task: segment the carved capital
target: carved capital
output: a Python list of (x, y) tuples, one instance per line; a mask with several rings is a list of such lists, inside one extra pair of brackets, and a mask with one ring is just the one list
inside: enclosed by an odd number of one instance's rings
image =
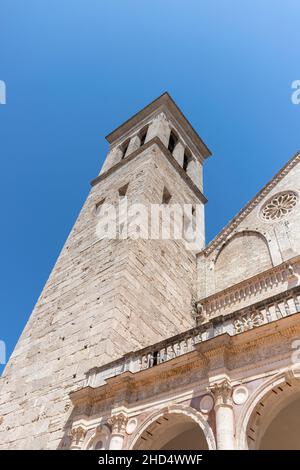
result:
[(288, 275), (288, 279), (295, 280), (299, 281), (300, 277), (300, 276), (295, 270), (293, 265), (289, 263), (286, 266), (287, 271)]
[(215, 402), (215, 407), (219, 406), (226, 405), (232, 406), (232, 387), (228, 379), (225, 379), (220, 382), (216, 383), (209, 387), (208, 386), (208, 391), (213, 395)]
[(86, 430), (83, 426), (79, 425), (72, 428), (70, 432), (71, 441), (71, 445), (72, 447), (77, 446), (79, 446), (83, 441), (86, 435)]
[(126, 430), (126, 427), (128, 419), (126, 415), (124, 413), (120, 413), (115, 415), (114, 415), (109, 418), (108, 421), (112, 428), (112, 434), (119, 434), (124, 435)]
[(259, 311), (252, 310), (254, 311), (251, 311), (247, 314), (242, 316), (234, 321), (234, 325), (235, 331), (238, 334), (249, 330), (259, 326), (264, 323), (264, 318), (263, 314)]

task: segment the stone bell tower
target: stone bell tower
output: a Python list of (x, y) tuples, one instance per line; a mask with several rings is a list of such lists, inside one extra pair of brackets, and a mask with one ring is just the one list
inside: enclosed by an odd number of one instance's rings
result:
[(0, 383), (0, 448), (61, 448), (71, 411), (68, 394), (84, 382), (86, 372), (95, 366), (100, 366), (130, 351), (146, 346), (192, 327), (194, 323), (192, 309), (196, 287), (196, 256), (194, 251), (187, 249), (183, 239), (155, 239), (115, 237), (101, 239), (96, 235), (103, 204), (114, 206), (125, 199), (128, 205), (136, 203), (149, 207), (153, 204), (189, 204), (200, 209), (200, 221), (198, 228), (200, 247), (204, 247), (204, 205), (206, 201), (203, 194), (202, 173), (203, 162), (211, 153), (168, 94), (166, 92), (107, 136), (110, 148), (100, 174), (92, 183), (92, 188), (7, 366)]

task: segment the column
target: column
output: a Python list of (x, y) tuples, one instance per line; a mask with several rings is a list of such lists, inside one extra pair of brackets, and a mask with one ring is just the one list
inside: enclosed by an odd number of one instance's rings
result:
[(203, 190), (203, 181), (202, 168), (202, 164), (195, 158), (193, 158), (189, 163), (187, 169), (187, 173), (188, 175), (197, 187), (201, 190)]
[(134, 135), (130, 140), (126, 153), (124, 157), (125, 158), (135, 151), (136, 150), (141, 146), (141, 141), (139, 135)]
[(180, 141), (178, 141), (173, 151), (173, 155), (174, 157), (177, 161), (180, 166), (183, 167), (184, 152), (185, 148), (182, 142)]
[(127, 416), (123, 413), (119, 413), (119, 414), (112, 416), (109, 420), (109, 424), (111, 425), (112, 429), (109, 448), (111, 450), (121, 450), (122, 448), (126, 430), (126, 425), (128, 420)]
[(104, 162), (104, 164), (100, 172), (100, 174), (102, 174), (109, 170), (112, 167), (121, 161), (123, 154), (123, 153), (120, 147), (118, 146), (110, 150)]
[(232, 389), (231, 385), (227, 379), (222, 380), (222, 381), (211, 386), (210, 390), (214, 397), (215, 403), (214, 407), (216, 418), (216, 427), (217, 449), (220, 450), (230, 450), (235, 449), (235, 438), (234, 436), (235, 432), (234, 417), (232, 397)]
[(167, 119), (164, 113), (160, 113), (159, 115), (155, 117), (149, 126), (145, 142), (149, 141), (156, 136), (159, 137), (163, 144), (167, 147), (168, 147), (169, 139), (171, 130)]

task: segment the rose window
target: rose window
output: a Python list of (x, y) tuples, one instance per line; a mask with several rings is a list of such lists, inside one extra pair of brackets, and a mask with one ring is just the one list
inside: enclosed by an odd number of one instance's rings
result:
[(296, 194), (292, 191), (287, 191), (282, 193), (277, 194), (270, 199), (263, 207), (261, 213), (262, 218), (267, 221), (275, 221), (280, 219), (284, 217), (292, 211), (296, 205), (298, 198)]

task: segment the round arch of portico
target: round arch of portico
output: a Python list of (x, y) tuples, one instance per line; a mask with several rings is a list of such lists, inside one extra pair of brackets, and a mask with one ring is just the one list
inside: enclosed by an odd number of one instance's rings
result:
[[(283, 371), (271, 377), (258, 387), (245, 404), (239, 419), (236, 425), (236, 436), (239, 436), (237, 443), (238, 449), (244, 450), (249, 449), (248, 438), (248, 432), (249, 426), (253, 428), (253, 424), (255, 417), (255, 412), (259, 406), (263, 406), (265, 415), (259, 429), (258, 440), (249, 448), (258, 449), (263, 434), (274, 417), (291, 401), (298, 395), (300, 396), (300, 380), (296, 377), (292, 368), (291, 369)], [(274, 398), (272, 391), (277, 389), (282, 392), (275, 397), (276, 402), (272, 401)], [(287, 387), (283, 388), (286, 383)]]
[(198, 424), (204, 435), (208, 446), (209, 450), (216, 450), (216, 443), (213, 431), (208, 423), (204, 418), (201, 413), (189, 406), (181, 405), (172, 405), (163, 408), (157, 411), (148, 417), (139, 427), (136, 431), (134, 435), (131, 443), (129, 449), (134, 449), (135, 446), (145, 430), (153, 423), (158, 419), (162, 417), (167, 414), (181, 414), (189, 418)]

